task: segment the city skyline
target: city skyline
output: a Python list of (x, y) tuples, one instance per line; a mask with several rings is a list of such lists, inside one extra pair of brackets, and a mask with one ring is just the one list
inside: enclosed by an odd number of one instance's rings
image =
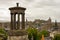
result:
[(50, 16), (52, 20), (53, 21), (58, 20), (56, 21), (60, 22), (60, 17), (59, 19), (60, 15), (60, 0), (1, 0), (0, 3), (1, 7), (0, 5), (0, 20), (7, 21), (11, 20), (10, 19), (10, 13), (9, 15), (10, 11), (7, 9), (12, 6), (12, 7), (16, 6), (15, 2), (16, 4), (18, 2), (21, 7), (23, 7), (27, 8), (26, 13), (25, 11), (26, 15), (26, 18), (29, 20), (40, 19), (47, 20)]

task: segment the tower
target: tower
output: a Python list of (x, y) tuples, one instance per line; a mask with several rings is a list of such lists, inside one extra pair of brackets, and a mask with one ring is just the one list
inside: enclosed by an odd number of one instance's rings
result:
[[(11, 16), (11, 30), (19, 30), (20, 28), (20, 15), (22, 16), (22, 27), (21, 28), (24, 29), (25, 29), (25, 12), (26, 8), (20, 7), (19, 8), (19, 3), (17, 3), (17, 7), (13, 7), (9, 8)], [(18, 15), (18, 16), (16, 19), (16, 15)], [(17, 18), (18, 18), (17, 23), (16, 20)]]
[(50, 31), (52, 27), (51, 19), (50, 16), (47, 22), (47, 29)]
[(48, 22), (51, 23), (51, 18), (49, 16)]
[[(8, 36), (8, 40), (27, 40), (28, 39), (28, 36), (26, 30), (25, 30), (25, 10), (27, 9), (22, 7), (19, 7), (19, 3), (18, 2), (16, 7), (12, 7), (8, 9), (10, 10), (10, 14), (11, 14), (11, 26), (10, 26), (10, 30), (7, 31), (7, 32), (9, 36)], [(22, 26), (20, 26), (20, 15), (22, 16)], [(17, 15), (17, 18), (16, 18), (16, 15)], [(17, 19), (17, 22), (16, 19)], [(20, 30), (21, 27), (21, 30)], [(17, 18), (18, 18), (18, 19)]]
[(58, 25), (56, 19), (55, 22), (54, 30), (58, 30)]

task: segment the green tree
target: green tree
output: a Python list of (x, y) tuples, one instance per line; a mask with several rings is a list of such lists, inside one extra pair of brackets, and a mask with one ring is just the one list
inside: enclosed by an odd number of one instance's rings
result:
[(32, 32), (33, 38), (33, 40), (37, 40), (38, 36), (37, 32), (38, 32), (36, 28), (33, 28)]
[(60, 34), (57, 34), (55, 35), (53, 40), (60, 40)]
[(42, 30), (40, 33), (41, 37), (43, 34), (45, 38), (46, 37), (49, 36), (49, 32), (45, 30)]
[(1, 35), (4, 39), (5, 40), (6, 40), (8, 35), (7, 34), (5, 30), (0, 28), (0, 37)]
[(40, 40), (41, 40), (42, 35), (44, 35), (44, 37), (45, 37), (49, 36), (49, 32), (45, 30), (41, 30), (43, 31), (38, 31), (37, 34), (37, 39)]
[(27, 29), (28, 35), (29, 40), (31, 40), (33, 37), (33, 40), (37, 40), (37, 29), (35, 28), (30, 27)]
[(41, 40), (41, 35), (39, 31), (37, 34), (37, 40)]
[(45, 30), (39, 31), (35, 28), (30, 27), (27, 29), (28, 35), (29, 40), (31, 40), (32, 37), (33, 39), (34, 40), (41, 40), (42, 35), (46, 36), (45, 37), (49, 36), (49, 32)]
[(27, 30), (28, 35), (28, 39), (31, 40), (32, 36), (32, 30), (33, 30), (30, 26)]

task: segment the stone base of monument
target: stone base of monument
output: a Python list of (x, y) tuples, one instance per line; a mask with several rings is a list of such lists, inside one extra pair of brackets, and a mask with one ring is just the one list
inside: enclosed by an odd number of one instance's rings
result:
[(28, 40), (28, 36), (26, 31), (24, 30), (11, 30), (7, 31), (7, 32), (9, 36), (8, 35), (8, 40)]

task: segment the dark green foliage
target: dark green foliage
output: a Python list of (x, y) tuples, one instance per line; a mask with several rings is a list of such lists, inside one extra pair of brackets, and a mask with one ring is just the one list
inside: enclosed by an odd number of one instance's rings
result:
[(31, 40), (32, 36), (32, 28), (30, 26), (27, 30), (28, 34), (28, 39)]
[(57, 34), (55, 35), (53, 40), (60, 40), (60, 34)]
[(42, 35), (44, 35), (44, 37), (45, 37), (49, 36), (49, 32), (45, 30), (41, 30), (43, 31), (38, 32), (38, 40), (41, 40)]
[(37, 29), (30, 27), (26, 30), (28, 31), (28, 36), (29, 40), (31, 40), (33, 36), (33, 39), (33, 40), (37, 40)]
[(30, 27), (27, 29), (28, 35), (29, 40), (32, 40), (32, 36), (33, 38), (33, 40), (37, 40), (41, 40), (42, 35), (46, 36), (45, 37), (49, 36), (49, 32), (45, 30), (40, 31), (42, 32), (39, 31), (35, 28)]
[(40, 33), (40, 35), (44, 35), (45, 37), (49, 36), (49, 32), (45, 30), (42, 30)]
[(5, 40), (6, 40), (8, 35), (7, 34), (5, 30), (4, 29), (0, 29), (0, 37), (1, 35), (4, 39)]
[(33, 40), (37, 40), (37, 29), (35, 28), (33, 28), (33, 33), (32, 34), (33, 36)]

